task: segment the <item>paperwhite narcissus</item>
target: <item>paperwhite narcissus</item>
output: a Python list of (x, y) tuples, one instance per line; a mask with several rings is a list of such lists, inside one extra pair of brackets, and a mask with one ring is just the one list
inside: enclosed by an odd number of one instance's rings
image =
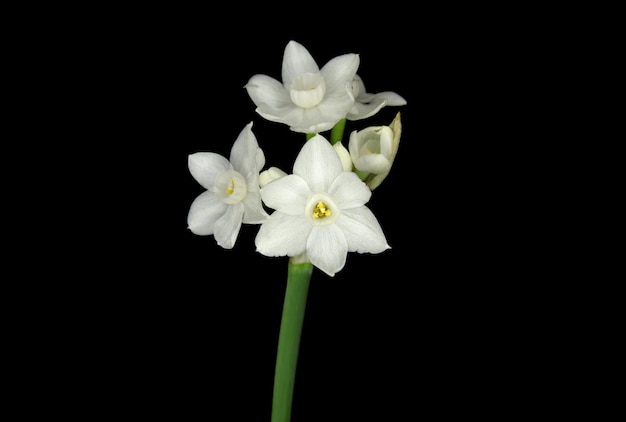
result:
[(290, 41), (285, 48), (282, 63), (282, 82), (266, 75), (258, 74), (251, 77), (245, 87), (250, 97), (257, 107), (256, 112), (268, 120), (288, 125), (292, 131), (303, 133), (317, 133), (331, 129), (337, 122), (345, 117), (354, 104), (353, 87), (353, 79), (360, 63), (358, 54), (344, 54), (331, 59), (320, 69), (316, 62), (306, 48), (296, 41)]
[(191, 174), (197, 182), (207, 190), (199, 195), (191, 204), (187, 220), (189, 230), (198, 235), (213, 235), (218, 244), (227, 250), (233, 248), (241, 227), (242, 223), (258, 224), (270, 216), (262, 206), (259, 183), (259, 171), (265, 164), (265, 157), (252, 131), (252, 121), (245, 126), (232, 146), (229, 160), (219, 154), (210, 152), (200, 152), (188, 155), (188, 167)]
[(362, 174), (366, 175), (364, 180), (368, 187), (372, 190), (379, 186), (389, 173), (398, 150), (401, 133), (401, 129), (400, 112), (396, 116), (389, 126), (377, 126), (369, 127), (360, 131), (355, 130), (350, 134), (348, 147), (354, 167)]
[(353, 94), (355, 98), (355, 102), (346, 117), (347, 120), (361, 120), (372, 116), (385, 106), (399, 106), (406, 105), (406, 100), (395, 92), (387, 91), (375, 94), (367, 93), (362, 78), (356, 74), (352, 82)]
[(371, 197), (371, 190), (352, 172), (345, 171), (338, 154), (323, 136), (315, 135), (304, 144), (295, 161), (292, 174), (278, 178), (261, 188), (261, 196), (264, 204), (275, 210), (268, 219), (263, 221), (255, 240), (257, 251), (266, 256), (306, 256), (311, 263), (329, 276), (333, 276), (344, 267), (348, 252), (369, 253), (379, 253), (390, 248), (377, 218), (365, 205)]

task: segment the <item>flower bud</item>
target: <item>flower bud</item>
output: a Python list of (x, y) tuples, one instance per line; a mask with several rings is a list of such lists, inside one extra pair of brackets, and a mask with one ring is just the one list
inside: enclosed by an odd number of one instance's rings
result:
[(344, 171), (352, 171), (352, 162), (351, 157), (349, 152), (343, 145), (341, 141), (334, 143), (333, 147), (339, 156), (343, 167)]
[(350, 136), (349, 143), (349, 152), (354, 166), (359, 173), (366, 175), (364, 181), (372, 190), (379, 186), (387, 176), (390, 170), (398, 150), (401, 130), (400, 112), (396, 116), (389, 126), (377, 126), (369, 127), (360, 131), (353, 131)]
[(272, 181), (280, 178), (288, 174), (276, 167), (271, 167), (266, 170), (260, 173), (259, 178), (259, 187), (263, 187)]

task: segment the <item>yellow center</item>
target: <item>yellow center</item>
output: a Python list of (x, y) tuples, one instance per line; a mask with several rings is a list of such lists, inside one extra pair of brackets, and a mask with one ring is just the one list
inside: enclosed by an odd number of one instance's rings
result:
[(331, 210), (327, 208), (325, 204), (323, 202), (319, 201), (313, 210), (313, 216), (316, 218), (322, 218), (330, 216), (331, 212)]
[(230, 195), (234, 192), (234, 180), (231, 179), (228, 187), (226, 191), (227, 194)]

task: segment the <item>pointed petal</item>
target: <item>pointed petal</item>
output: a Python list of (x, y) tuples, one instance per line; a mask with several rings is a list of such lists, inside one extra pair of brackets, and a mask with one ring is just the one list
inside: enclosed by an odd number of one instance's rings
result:
[(232, 168), (230, 162), (224, 157), (218, 154), (209, 152), (199, 152), (188, 155), (188, 167), (191, 174), (198, 183), (207, 190), (214, 191), (214, 185), (218, 175), (224, 171)]
[(333, 276), (344, 267), (346, 260), (348, 249), (348, 243), (344, 235), (336, 223), (324, 226), (315, 226), (309, 235), (306, 246), (306, 252), (312, 264), (320, 269), (330, 276)]
[(243, 223), (250, 224), (259, 224), (269, 217), (269, 215), (262, 206), (261, 197), (259, 192), (251, 192), (249, 190), (244, 200), (242, 201), (244, 206)]
[(258, 152), (260, 149), (257, 140), (251, 129), (253, 124), (251, 121), (242, 130), (231, 148), (230, 159), (234, 169), (246, 178), (252, 173), (258, 174), (259, 170), (257, 167)]
[(332, 182), (343, 170), (341, 160), (329, 142), (322, 135), (315, 135), (304, 144), (295, 161), (293, 169), (293, 173), (303, 178), (307, 183), (313, 193), (322, 192), (327, 192)]
[(370, 117), (374, 115), (383, 108), (386, 104), (386, 99), (379, 99), (378, 101), (374, 101), (369, 103), (362, 103), (357, 100), (353, 105), (346, 117), (347, 119), (352, 121), (364, 119)]
[(389, 106), (399, 106), (406, 105), (406, 100), (399, 95), (394, 92), (390, 91), (384, 91), (377, 94), (372, 94), (364, 91), (360, 91), (355, 100), (360, 103), (370, 103), (376, 101), (385, 100)]
[(232, 249), (236, 240), (242, 224), (242, 220), (244, 209), (244, 205), (241, 203), (237, 203), (229, 205), (224, 215), (217, 220), (214, 229), (214, 235), (216, 240), (219, 245), (226, 249)]
[(345, 147), (341, 141), (334, 143), (333, 147), (337, 153), (341, 160), (344, 171), (348, 171), (348, 172), (352, 171), (353, 164), (351, 158), (349, 151)]
[(344, 172), (335, 179), (327, 192), (334, 198), (338, 207), (342, 210), (359, 207), (368, 202), (371, 196), (371, 191), (364, 182), (360, 180), (358, 176), (352, 172)]
[(265, 165), (266, 160), (265, 155), (262, 149), (259, 147), (258, 149), (257, 147), (256, 160), (256, 164), (257, 172), (261, 172), (260, 171)]
[(385, 99), (388, 106), (402, 106), (407, 104), (407, 101), (402, 97), (396, 93), (390, 91), (386, 91), (374, 95), (374, 97), (369, 101), (377, 101), (380, 99)]
[[(259, 104), (256, 110), (257, 113), (266, 119), (273, 122), (282, 123), (298, 128), (302, 126), (302, 122), (305, 110), (295, 105), (295, 104), (291, 102), (278, 107), (271, 107), (267, 104)], [(303, 132), (306, 133), (314, 133), (312, 132)]]
[(261, 197), (267, 206), (283, 213), (296, 216), (299, 215), (304, 215), (304, 210), (306, 201), (312, 193), (309, 187), (303, 178), (292, 174), (277, 179), (268, 184), (261, 189)]
[(250, 97), (256, 106), (260, 106), (262, 104), (266, 104), (269, 108), (274, 109), (279, 108), (292, 103), (289, 93), (281, 83), (275, 79), (265, 75), (258, 74), (251, 77), (248, 82), (244, 87), (247, 91)]
[(188, 228), (190, 229), (192, 233), (199, 235), (209, 235), (213, 234), (214, 226), (217, 220), (226, 212), (228, 205), (216, 198), (214, 193), (207, 191), (199, 195), (191, 204), (187, 219)]
[(345, 89), (346, 83), (349, 82), (350, 92), (352, 92), (352, 81), (358, 69), (360, 62), (360, 58), (358, 54), (345, 54), (333, 58), (324, 65), (320, 71), (325, 81), (327, 93)]
[(369, 208), (364, 206), (342, 211), (335, 222), (335, 225), (339, 227), (345, 236), (348, 244), (348, 250), (351, 252), (366, 253), (379, 253), (390, 248), (380, 225), (378, 221)]
[(312, 227), (304, 215), (298, 216), (292, 216), (276, 211), (260, 226), (255, 241), (257, 251), (266, 256), (295, 256), (305, 252), (306, 242)]
[(297, 42), (292, 40), (287, 45), (284, 51), (282, 66), (282, 80), (284, 87), (289, 88), (295, 78), (304, 73), (319, 73), (319, 68), (309, 51), (304, 46)]

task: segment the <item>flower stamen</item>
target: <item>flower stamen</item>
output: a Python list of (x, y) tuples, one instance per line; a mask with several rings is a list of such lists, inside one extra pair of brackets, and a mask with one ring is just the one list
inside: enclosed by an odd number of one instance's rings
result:
[(314, 218), (322, 218), (327, 217), (331, 215), (331, 210), (327, 208), (326, 204), (322, 203), (324, 202), (319, 201), (316, 205), (316, 206), (313, 210), (313, 214)]

